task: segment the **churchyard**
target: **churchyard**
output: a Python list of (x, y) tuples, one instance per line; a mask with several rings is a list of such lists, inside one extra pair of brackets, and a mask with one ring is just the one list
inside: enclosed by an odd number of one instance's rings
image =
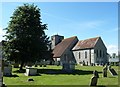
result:
[[(36, 85), (90, 85), (90, 81), (93, 75), (93, 71), (96, 70), (98, 71), (99, 76), (98, 80), (97, 85), (103, 85), (101, 86), (110, 85), (118, 85), (118, 76), (112, 76), (108, 70), (107, 73), (107, 77), (103, 77), (103, 72), (102, 74), (103, 70), (102, 72), (103, 68), (103, 66), (81, 66), (79, 65), (75, 66), (75, 71), (71, 72), (67, 73), (69, 72), (62, 71), (62, 66), (48, 65), (45, 67), (35, 67), (33, 68), (37, 68), (37, 73), (39, 73), (35, 76), (26, 76), (24, 73), (26, 72), (24, 71), (21, 73), (20, 74), (17, 70), (20, 68), (12, 68), (12, 76), (5, 76), (4, 75), (3, 80), (6, 85), (16, 85), (15, 87), (22, 85), (27, 85), (25, 86), (30, 85), (28, 86), (33, 85), (31, 86)], [(118, 71), (118, 66), (113, 66), (111, 67), (115, 69), (115, 71)], [(35, 81), (28, 81), (29, 78), (33, 79)]]

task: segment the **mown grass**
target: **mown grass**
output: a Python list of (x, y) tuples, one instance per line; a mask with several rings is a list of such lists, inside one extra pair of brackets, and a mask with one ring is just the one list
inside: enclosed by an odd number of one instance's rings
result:
[[(14, 72), (18, 70), (18, 68), (13, 68), (13, 74), (12, 72), (13, 76), (11, 77), (4, 77), (3, 80), (4, 78), (4, 83), (7, 85), (28, 85), (26, 86), (31, 85), (88, 85), (90, 84), (90, 80), (93, 75), (93, 71), (96, 70), (99, 72), (100, 79), (99, 77), (98, 81), (98, 85), (118, 85), (118, 76), (112, 76), (109, 72), (108, 70), (108, 76), (107, 78), (103, 78), (102, 75), (102, 71), (103, 67), (101, 66), (78, 66), (80, 65), (76, 66), (76, 71), (72, 73), (68, 73), (61, 71), (62, 67), (60, 66), (53, 66), (41, 67), (37, 67), (38, 69), (39, 75), (35, 76), (25, 76), (24, 73), (20, 73)], [(29, 78), (33, 78), (35, 80), (32, 82), (28, 82), (27, 79)], [(117, 71), (118, 71), (118, 67), (116, 66), (112, 66), (112, 68), (113, 68)]]

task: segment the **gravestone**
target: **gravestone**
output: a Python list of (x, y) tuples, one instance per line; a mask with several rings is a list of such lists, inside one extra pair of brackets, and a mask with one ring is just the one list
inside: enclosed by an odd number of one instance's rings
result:
[(75, 63), (71, 61), (70, 61), (69, 65), (70, 63), (70, 69), (73, 70), (75, 69)]
[(112, 68), (110, 68), (109, 71), (110, 72), (112, 76), (117, 76), (117, 72)]
[(105, 68), (107, 67), (103, 68), (103, 77), (107, 77), (107, 68)]
[(91, 79), (90, 87), (91, 86), (96, 86), (97, 84), (97, 82), (98, 78), (93, 76)]
[(12, 66), (4, 66), (3, 76), (4, 74), (4, 76), (8, 76), (12, 75)]
[(2, 63), (3, 61), (2, 65), (3, 63), (2, 67), (3, 65), (3, 74), (4, 76), (8, 76), (12, 75), (12, 66), (8, 61), (4, 61), (3, 59)]
[(26, 71), (25, 75), (28, 76), (35, 76), (37, 73), (37, 69), (35, 68), (30, 67), (26, 67)]
[(63, 63), (62, 68), (64, 70), (70, 70), (70, 64), (68, 63)]
[(98, 78), (99, 78), (99, 75), (97, 71), (95, 71), (97, 70), (93, 71), (94, 76)]
[(96, 86), (97, 84), (98, 78), (98, 74), (97, 76), (98, 72), (95, 70), (93, 73), (93, 77), (91, 79), (90, 86)]

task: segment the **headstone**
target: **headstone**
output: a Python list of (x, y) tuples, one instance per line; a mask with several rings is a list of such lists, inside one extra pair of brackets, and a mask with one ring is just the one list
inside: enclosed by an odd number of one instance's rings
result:
[(97, 71), (95, 71), (97, 70), (93, 71), (94, 76), (98, 78), (99, 78), (99, 75)]
[(91, 78), (91, 81), (90, 86), (96, 86), (97, 84), (98, 78), (94, 76)]
[(70, 70), (70, 64), (68, 63), (63, 63), (62, 68), (64, 70)]
[(107, 67), (103, 68), (103, 77), (107, 77), (107, 68), (105, 68)]
[(112, 76), (117, 76), (117, 72), (112, 68), (110, 68), (109, 71), (110, 72)]
[(75, 63), (71, 61), (70, 62), (70, 69), (73, 70), (75, 69)]
[(33, 76), (37, 74), (37, 69), (36, 68), (28, 67), (27, 66), (25, 75), (28, 76)]
[(4, 66), (3, 76), (4, 74), (4, 76), (8, 76), (12, 75), (12, 66)]

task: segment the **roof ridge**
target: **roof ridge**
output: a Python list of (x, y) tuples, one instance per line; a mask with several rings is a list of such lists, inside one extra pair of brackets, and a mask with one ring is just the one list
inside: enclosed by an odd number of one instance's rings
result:
[(62, 39), (64, 40), (77, 37), (78, 36), (73, 36), (68, 38)]
[(100, 36), (96, 36), (98, 37), (92, 37), (87, 39), (79, 40), (81, 41), (90, 40), (91, 39), (100, 38)]
[(94, 44), (94, 46), (95, 46), (100, 37), (98, 37)]
[[(77, 37), (78, 36), (72, 36), (74, 37), (67, 38), (63, 40), (57, 45), (56, 46), (53, 51), (53, 53), (56, 52), (56, 54), (58, 54), (59, 51), (57, 49), (57, 53), (56, 51), (56, 47), (57, 48), (64, 43), (68, 42), (70, 43), (67, 43), (66, 47), (65, 48), (61, 47), (63, 48), (59, 47), (62, 49), (65, 49), (63, 50), (62, 50), (60, 54), (59, 57), (62, 55), (71, 44)], [(56, 58), (57, 57), (58, 57), (57, 55)], [(65, 45), (64, 44), (64, 46), (65, 46)]]
[(73, 49), (73, 50), (84, 49), (90, 48), (94, 48), (96, 44), (99, 39), (100, 38), (102, 37), (93, 37), (95, 38), (90, 38), (83, 40), (78, 41), (78, 42)]

